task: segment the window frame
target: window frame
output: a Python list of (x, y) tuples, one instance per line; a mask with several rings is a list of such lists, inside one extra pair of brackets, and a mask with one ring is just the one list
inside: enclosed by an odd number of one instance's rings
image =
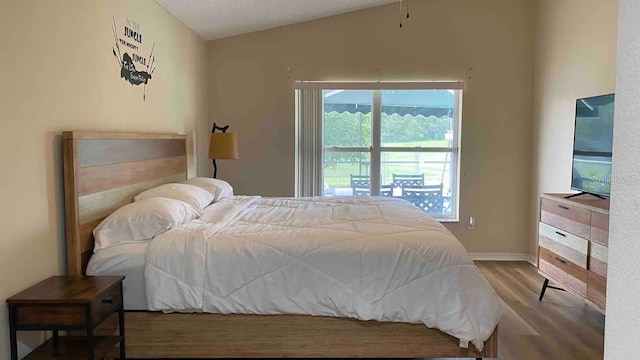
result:
[[(382, 153), (389, 152), (432, 153), (442, 152), (451, 154), (452, 177), (451, 182), (451, 214), (428, 214), (441, 222), (459, 222), (460, 194), (460, 160), (462, 121), (462, 106), (464, 82), (376, 82), (372, 83), (366, 82), (308, 82), (296, 82), (296, 89), (345, 90), (368, 90), (372, 92), (371, 120), (371, 146), (365, 147), (342, 147), (336, 146), (324, 147), (324, 136), (322, 136), (321, 144), (314, 144), (320, 147), (323, 158), (320, 164), (324, 164), (324, 152), (357, 152), (370, 154), (370, 191), (372, 196), (380, 195), (380, 178)], [(445, 90), (454, 91), (454, 111), (452, 125), (453, 137), (450, 147), (382, 147), (382, 90)], [(322, 97), (322, 119), (321, 130), (324, 134), (324, 97)], [(315, 181), (324, 182), (324, 172), (321, 168), (316, 175), (321, 177)]]

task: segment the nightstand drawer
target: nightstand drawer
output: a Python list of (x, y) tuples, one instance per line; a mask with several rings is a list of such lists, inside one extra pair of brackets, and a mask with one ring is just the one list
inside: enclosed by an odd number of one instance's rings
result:
[(543, 198), (541, 201), (541, 222), (551, 225), (559, 229), (573, 234), (586, 239), (589, 239), (591, 231), (591, 211), (575, 207), (564, 203)]
[(587, 283), (588, 279), (587, 270), (556, 254), (540, 246), (539, 251), (539, 270), (546, 275), (552, 280), (562, 285), (566, 288), (586, 298), (587, 288)]
[(585, 269), (587, 268), (588, 241), (587, 240), (562, 230), (541, 222), (539, 225), (539, 245), (548, 250), (561, 256), (561, 257), (570, 261)]
[(15, 311), (16, 321), (16, 325), (20, 327), (25, 326), (82, 326), (86, 325), (86, 311), (87, 307), (84, 305), (25, 305), (21, 306), (16, 306)]
[(94, 324), (103, 320), (110, 315), (117, 311), (117, 310), (121, 305), (122, 295), (120, 286), (114, 287), (95, 299), (92, 303), (92, 319)]

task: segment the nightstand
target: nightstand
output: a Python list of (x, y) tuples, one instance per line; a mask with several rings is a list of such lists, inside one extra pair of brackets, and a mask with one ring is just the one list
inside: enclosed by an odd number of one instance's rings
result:
[[(123, 276), (100, 276), (92, 277), (70, 276), (53, 276), (39, 283), (6, 300), (9, 310), (11, 353), (11, 360), (18, 360), (16, 331), (53, 331), (53, 337), (29, 354), (25, 359), (101, 359), (119, 344), (120, 358), (125, 359), (124, 313), (122, 291)], [(119, 334), (114, 336), (94, 336), (94, 328), (115, 312), (119, 315)], [(58, 336), (59, 330), (86, 332), (86, 336)]]

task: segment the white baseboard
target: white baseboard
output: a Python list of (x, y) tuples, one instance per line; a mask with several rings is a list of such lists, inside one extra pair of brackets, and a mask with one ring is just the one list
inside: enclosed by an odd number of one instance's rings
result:
[(470, 255), (473, 260), (488, 261), (524, 261), (528, 262), (536, 267), (536, 259), (535, 257), (525, 253), (470, 253)]

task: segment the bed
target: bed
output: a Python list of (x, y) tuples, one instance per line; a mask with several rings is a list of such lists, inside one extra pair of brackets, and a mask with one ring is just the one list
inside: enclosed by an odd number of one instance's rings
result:
[[(131, 358), (336, 357), (442, 357), (497, 358), (497, 325), (484, 342), (474, 346), (444, 332), (418, 323), (398, 322), (398, 317), (390, 319), (382, 312), (356, 305), (333, 314), (321, 306), (314, 316), (305, 315), (305, 306), (280, 314), (277, 306), (273, 312), (265, 311), (265, 304), (243, 311), (227, 303), (196, 304), (195, 313), (151, 311), (143, 303), (154, 304), (153, 299), (162, 299), (163, 295), (139, 290), (146, 277), (139, 274), (146, 269), (153, 269), (157, 264), (148, 262), (154, 252), (163, 249), (158, 239), (124, 248), (100, 249), (101, 257), (93, 257), (93, 229), (108, 215), (129, 202), (137, 193), (161, 184), (184, 181), (187, 177), (186, 139), (184, 135), (75, 132), (64, 132), (63, 139), (64, 174), (67, 227), (67, 268), (69, 274), (76, 275), (122, 272), (127, 278), (125, 307), (130, 310), (125, 316), (127, 355)], [(260, 217), (260, 210), (280, 214), (288, 207), (322, 212), (328, 207), (349, 213), (366, 213), (365, 209), (393, 209), (398, 200), (300, 199), (263, 199), (259, 197), (239, 197), (207, 207), (209, 212), (228, 213), (228, 209), (220, 210), (224, 206), (239, 210), (218, 233), (200, 240), (226, 244), (231, 247), (246, 239), (248, 232), (241, 229), (269, 220), (267, 226), (273, 226), (273, 217)], [(228, 277), (230, 284), (235, 274), (219, 275), (232, 267), (228, 266), (216, 269), (217, 277), (210, 280), (213, 285), (208, 290), (224, 287)], [(226, 256), (214, 257), (225, 252), (224, 246), (206, 255), (217, 260), (208, 264), (220, 264)], [(335, 249), (322, 256), (338, 256), (345, 253), (345, 249)], [(435, 256), (445, 262), (450, 260), (451, 254), (439, 253)], [(242, 263), (239, 273), (251, 268), (251, 261)], [(160, 275), (149, 278), (167, 284), (171, 283)], [(473, 272), (473, 263), (464, 263), (463, 270)], [(491, 302), (495, 300), (488, 295), (475, 300)], [(454, 239), (452, 253), (459, 252), (458, 241)], [(463, 286), (464, 291), (478, 286), (472, 284)], [(353, 226), (353, 221), (343, 221), (344, 226)], [(302, 223), (303, 231), (314, 227)], [(469, 258), (465, 255), (457, 254), (455, 259)], [(111, 250), (109, 256), (102, 256), (105, 250)], [(185, 305), (180, 301), (173, 310)], [(316, 241), (328, 241), (320, 235)], [(200, 313), (203, 309), (214, 313)], [(405, 301), (403, 296), (394, 301)], [(332, 271), (325, 266), (323, 272)]]
[(87, 276), (108, 275), (114, 275), (125, 276), (125, 280), (123, 283), (123, 293), (124, 309), (132, 311), (142, 311), (147, 310), (147, 301), (144, 278), (145, 256), (150, 241), (138, 242), (126, 243), (104, 249), (96, 253), (91, 256), (85, 272)]

